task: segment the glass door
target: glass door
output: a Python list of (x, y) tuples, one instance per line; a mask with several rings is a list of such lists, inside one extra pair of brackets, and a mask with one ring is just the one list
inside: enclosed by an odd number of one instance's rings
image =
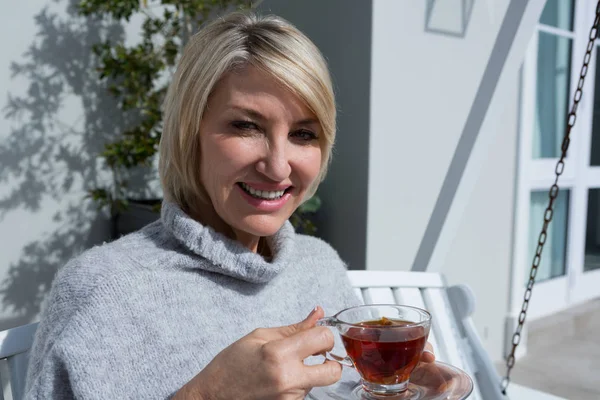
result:
[[(548, 202), (548, 190), (554, 181), (556, 164), (561, 153), (560, 149), (575, 88), (578, 83), (582, 62), (588, 42), (589, 30), (594, 20), (596, 2), (591, 0), (548, 0), (543, 11), (523, 64), (521, 86), (521, 117), (519, 139), (514, 254), (513, 292), (512, 305), (520, 305), (543, 222), (544, 212)], [(534, 318), (548, 315), (585, 300), (600, 296), (600, 73), (597, 46), (593, 53), (585, 83), (584, 94), (577, 111), (577, 122), (571, 133), (571, 141), (565, 164), (564, 172), (559, 181), (560, 190), (536, 279), (536, 283), (528, 314)]]

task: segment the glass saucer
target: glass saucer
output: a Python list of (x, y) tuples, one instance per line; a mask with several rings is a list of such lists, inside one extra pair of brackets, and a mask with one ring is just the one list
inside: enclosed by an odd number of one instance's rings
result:
[(448, 364), (437, 361), (433, 363), (420, 363), (411, 375), (408, 389), (401, 394), (392, 396), (377, 396), (366, 392), (362, 387), (359, 374), (352, 368), (343, 368), (342, 379), (332, 386), (313, 388), (306, 399), (315, 400), (333, 399), (338, 400), (379, 400), (383, 399), (390, 400), (459, 400), (466, 399), (471, 393), (473, 389), (473, 383), (470, 377), (463, 371)]

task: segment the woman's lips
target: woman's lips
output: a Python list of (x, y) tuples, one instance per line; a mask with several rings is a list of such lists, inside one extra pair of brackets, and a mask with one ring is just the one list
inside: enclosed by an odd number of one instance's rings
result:
[[(290, 190), (278, 190), (285, 192), (280, 197), (272, 198), (261, 198), (254, 196), (246, 191), (243, 187), (243, 184), (238, 184), (236, 186), (241, 195), (246, 201), (249, 204), (253, 207), (261, 211), (268, 212), (273, 212), (278, 210), (284, 207), (286, 203), (290, 200), (291, 196)], [(292, 187), (288, 186), (286, 187), (289, 189)]]

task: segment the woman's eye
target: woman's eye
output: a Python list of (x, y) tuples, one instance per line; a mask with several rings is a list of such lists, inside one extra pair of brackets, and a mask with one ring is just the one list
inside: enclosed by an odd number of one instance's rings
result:
[(248, 121), (233, 121), (231, 124), (234, 128), (245, 131), (258, 130), (259, 130), (259, 128), (255, 123)]
[(309, 130), (302, 129), (294, 132), (292, 132), (291, 136), (300, 140), (303, 141), (309, 142), (318, 139), (317, 135), (313, 132)]

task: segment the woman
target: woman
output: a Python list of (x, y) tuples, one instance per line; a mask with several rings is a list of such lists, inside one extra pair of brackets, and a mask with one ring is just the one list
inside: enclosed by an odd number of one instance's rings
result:
[(313, 195), (328, 166), (335, 134), (335, 103), (328, 69), (319, 51), (302, 33), (280, 18), (235, 13), (213, 22), (192, 38), (185, 49), (165, 101), (163, 134), (160, 146), (160, 173), (165, 197), (160, 220), (115, 242), (91, 249), (69, 262), (56, 276), (32, 349), (25, 397), (29, 399), (81, 398), (86, 399), (164, 398), (191, 399), (302, 399), (312, 387), (332, 384), (340, 378), (341, 365), (330, 361), (310, 366), (304, 359), (331, 349), (334, 343), (330, 330), (314, 325), (319, 318), (358, 303), (347, 279), (344, 264), (332, 248), (319, 239), (296, 234), (287, 219), (303, 201)]

